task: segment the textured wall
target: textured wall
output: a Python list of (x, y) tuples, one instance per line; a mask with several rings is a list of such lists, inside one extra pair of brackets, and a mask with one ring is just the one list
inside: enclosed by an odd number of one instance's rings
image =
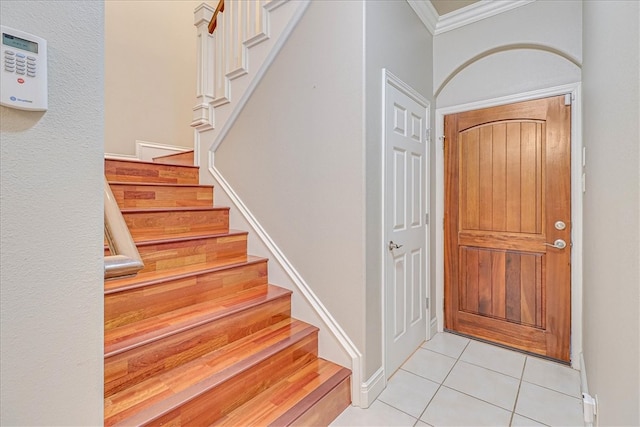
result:
[(194, 10), (202, 1), (159, 1), (131, 0), (127, 1), (107, 0), (105, 4), (105, 152), (119, 154), (134, 154), (136, 140), (188, 147), (193, 147), (193, 131), (190, 125), (192, 118), (192, 109), (196, 102), (196, 30), (193, 24)]
[(49, 81), (49, 110), (44, 113), (26, 112), (0, 107), (1, 175), (0, 208), (1, 250), (0, 257), (1, 407), (0, 424), (5, 425), (102, 425), (103, 329), (102, 279), (103, 273), (103, 212), (102, 199), (103, 163), (103, 4), (98, 2), (0, 1), (1, 23), (48, 39)]
[(640, 426), (640, 145), (639, 141), (640, 95), (640, 2), (589, 1), (584, 3), (584, 65), (583, 69), (584, 111), (584, 144), (586, 148), (586, 192), (584, 197), (584, 356), (590, 394), (599, 396), (599, 426)]

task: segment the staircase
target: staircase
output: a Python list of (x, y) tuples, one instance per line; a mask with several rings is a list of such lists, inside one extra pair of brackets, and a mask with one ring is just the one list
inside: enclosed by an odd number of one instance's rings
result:
[(105, 281), (104, 403), (105, 425), (192, 425), (196, 426), (327, 425), (350, 404), (350, 371), (318, 357), (318, 328), (291, 318), (291, 291), (267, 283), (267, 259), (247, 255), (247, 232), (229, 229), (229, 208), (213, 206), (213, 186), (198, 185), (198, 168), (193, 166), (193, 152), (154, 159), (154, 163), (105, 159), (105, 173), (145, 265), (138, 276)]

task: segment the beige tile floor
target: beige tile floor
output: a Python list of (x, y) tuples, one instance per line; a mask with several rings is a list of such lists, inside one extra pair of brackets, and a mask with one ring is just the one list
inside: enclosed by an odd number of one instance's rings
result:
[(368, 409), (348, 407), (330, 426), (584, 426), (579, 372), (563, 365), (447, 333), (439, 333), (429, 341), (424, 343), (390, 379), (386, 388)]

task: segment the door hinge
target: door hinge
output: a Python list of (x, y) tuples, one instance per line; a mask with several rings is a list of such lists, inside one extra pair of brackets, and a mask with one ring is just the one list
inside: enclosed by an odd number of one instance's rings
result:
[(439, 139), (442, 143), (442, 149), (444, 152), (445, 148), (445, 136), (443, 135), (444, 136), (440, 136)]
[(570, 106), (572, 102), (572, 97), (573, 97), (571, 93), (567, 94), (565, 94), (564, 103), (565, 106)]
[(425, 215), (425, 224), (428, 225), (429, 223), (429, 215), (427, 212)]
[(431, 142), (431, 130), (430, 128), (426, 128), (426, 142), (429, 143)]
[(426, 308), (429, 309), (429, 297), (426, 297)]

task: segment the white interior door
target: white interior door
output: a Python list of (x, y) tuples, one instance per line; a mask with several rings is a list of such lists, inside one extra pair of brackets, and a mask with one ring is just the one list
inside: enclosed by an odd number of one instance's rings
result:
[(384, 197), (384, 258), (385, 282), (384, 286), (385, 308), (385, 372), (388, 379), (426, 338), (427, 314), (426, 310), (427, 256), (426, 221), (427, 183), (427, 132), (429, 117), (429, 105), (425, 99), (390, 73), (384, 71), (384, 164), (385, 168)]

